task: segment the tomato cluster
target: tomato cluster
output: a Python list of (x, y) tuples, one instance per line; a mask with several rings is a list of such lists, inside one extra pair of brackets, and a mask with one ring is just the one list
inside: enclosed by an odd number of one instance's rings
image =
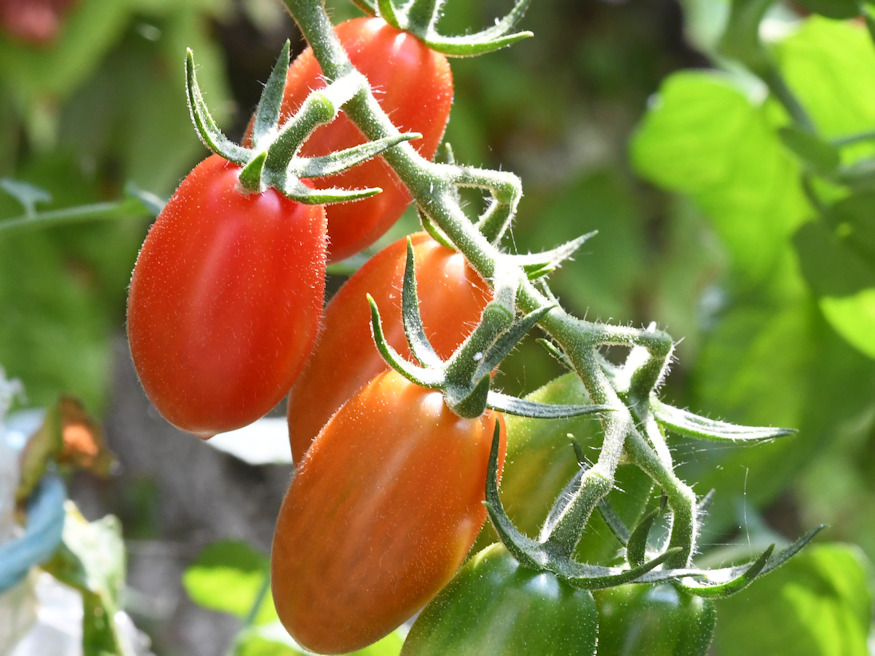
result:
[[(425, 607), (406, 641), (403, 654), (595, 655), (646, 653), (704, 654), (713, 628), (713, 607), (670, 586), (629, 588), (593, 595), (551, 572), (524, 568), (502, 544), (492, 544), (462, 566), (486, 519), (486, 478), (501, 474), (508, 439), (502, 414), (478, 407), (464, 418), (451, 411), (442, 391), (419, 386), (388, 367), (372, 339), (370, 295), (380, 310), (385, 342), (403, 358), (413, 358), (402, 313), (403, 281), (410, 249), (418, 292), (422, 335), (439, 359), (453, 361), (492, 300), (492, 290), (457, 252), (421, 232), (387, 246), (352, 275), (323, 310), (326, 265), (367, 248), (396, 221), (410, 201), (409, 193), (382, 157), (307, 184), (320, 188), (382, 188), (382, 194), (359, 202), (324, 206), (294, 201), (270, 185), (252, 185), (248, 168), (214, 155), (199, 164), (180, 185), (152, 227), (139, 254), (130, 285), (127, 327), (133, 361), (147, 396), (169, 422), (202, 438), (249, 424), (271, 410), (288, 392), (287, 416), (295, 471), (278, 516), (271, 557), (272, 592), (279, 619), (300, 645), (321, 653), (346, 653), (375, 642)], [(423, 134), (413, 147), (430, 160), (443, 134), (452, 101), (452, 81), (446, 59), (417, 38), (375, 17), (341, 23), (335, 31), (353, 64), (366, 76), (379, 103), (399, 130)], [(514, 422), (517, 442), (508, 460), (521, 463), (508, 479), (507, 490), (540, 515), (579, 468), (577, 460), (551, 461), (557, 442), (524, 420)], [(289, 66), (278, 114), (295, 116), (311, 92), (326, 85), (313, 52), (308, 48)], [(302, 157), (319, 157), (363, 143), (366, 138), (344, 114), (314, 131), (302, 145)], [(554, 381), (543, 400), (579, 403), (580, 382), (575, 377)], [(562, 439), (578, 427), (569, 420), (561, 424)], [(485, 381), (494, 363), (486, 351)], [(488, 346), (510, 338), (496, 333)]]

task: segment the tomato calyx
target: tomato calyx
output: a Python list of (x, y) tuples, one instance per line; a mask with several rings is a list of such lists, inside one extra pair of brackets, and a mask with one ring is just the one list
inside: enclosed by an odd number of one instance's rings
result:
[(402, 291), (402, 320), (405, 334), (415, 363), (407, 361), (388, 342), (384, 333), (378, 306), (369, 294), (373, 337), (378, 350), (389, 365), (409, 380), (423, 387), (441, 390), (449, 408), (461, 417), (470, 418), (479, 417), (487, 408), (521, 416), (548, 418), (567, 417), (610, 410), (605, 404), (569, 405), (547, 404), (525, 400), (491, 390), (492, 372), (519, 342), (554, 306), (540, 308), (520, 318), (516, 318), (515, 300), (517, 285), (512, 281), (496, 284), (495, 299), (486, 305), (479, 324), (446, 361), (439, 357), (427, 338), (419, 309), (412, 243), (408, 240)]
[[(777, 553), (775, 544), (770, 545), (758, 558), (737, 566), (709, 570), (690, 567), (681, 568), (663, 567), (683, 550), (678, 545), (651, 556), (647, 549), (647, 538), (654, 521), (666, 508), (665, 498), (661, 500), (659, 507), (646, 514), (630, 532), (604, 499), (610, 486), (609, 481), (595, 470), (583, 466), (559, 494), (542, 527), (538, 540), (531, 539), (516, 528), (505, 511), (498, 490), (498, 444), (495, 437), (490, 457), (485, 494), (487, 510), (497, 534), (507, 549), (522, 566), (541, 571), (549, 571), (573, 586), (591, 590), (610, 588), (628, 583), (655, 583), (672, 581), (677, 588), (685, 593), (705, 598), (723, 598), (742, 591), (757, 578), (777, 568), (808, 544), (825, 525), (817, 526)], [(627, 564), (618, 568), (580, 563), (571, 558), (592, 512), (598, 506), (606, 522), (625, 549)], [(579, 461), (582, 454), (577, 447)]]
[(436, 25), (442, 15), (442, 9), (447, 0), (414, 0), (397, 8), (394, 0), (351, 0), (361, 9), (371, 15), (379, 16), (392, 26), (415, 35), (430, 48), (447, 56), (467, 57), (489, 53), (534, 35), (530, 31), (510, 32), (523, 16), (531, 0), (519, 0), (510, 12), (491, 27), (477, 33), (460, 36), (443, 36), (436, 30)]
[(422, 137), (417, 133), (397, 134), (318, 157), (305, 157), (298, 154), (304, 143), (317, 128), (334, 120), (343, 106), (359, 93), (368, 89), (368, 81), (354, 69), (323, 88), (312, 92), (297, 113), (281, 124), (281, 108), (285, 81), (289, 66), (290, 45), (287, 40), (267, 82), (256, 110), (250, 148), (237, 144), (224, 135), (212, 117), (205, 102), (196, 77), (193, 53), (189, 48), (186, 57), (186, 90), (193, 123), (200, 138), (210, 150), (241, 167), (239, 181), (242, 188), (251, 193), (260, 193), (271, 186), (288, 197), (301, 203), (317, 205), (358, 200), (380, 193), (380, 188), (347, 189), (337, 188), (314, 189), (303, 180), (334, 175), (370, 159), (403, 142)]

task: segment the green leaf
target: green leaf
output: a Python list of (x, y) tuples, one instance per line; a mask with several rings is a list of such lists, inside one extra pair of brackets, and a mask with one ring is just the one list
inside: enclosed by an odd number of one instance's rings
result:
[[(208, 546), (186, 570), (182, 580), (185, 590), (194, 602), (208, 609), (231, 614), (243, 619), (251, 617), (257, 626), (277, 620), (271, 597), (268, 593), (259, 599), (269, 577), (269, 557), (257, 552), (246, 543), (234, 541), (222, 541)], [(259, 607), (253, 612), (253, 607), (257, 602)]]
[(825, 176), (834, 173), (840, 162), (840, 154), (836, 147), (811, 133), (792, 126), (780, 128), (778, 134), (783, 144), (801, 160), (803, 164), (814, 172)]
[[(303, 648), (292, 639), (280, 623), (277, 621), (273, 623), (251, 628), (239, 636), (232, 656), (308, 656), (314, 653)], [(404, 629), (399, 629), (366, 648), (353, 652), (348, 656), (398, 656), (401, 650), (405, 633)]]
[(729, 78), (717, 73), (683, 72), (670, 76), (664, 83), (631, 141), (631, 157), (638, 172), (656, 184), (672, 191), (689, 195), (707, 214), (732, 258), (736, 278), (749, 286), (773, 280), (785, 264), (787, 238), (810, 212), (799, 182), (799, 165), (775, 135), (777, 126), (786, 122), (770, 103), (755, 105)]
[(836, 228), (832, 229), (822, 221), (810, 222), (801, 227), (794, 239), (802, 272), (818, 301), (825, 318), (841, 336), (862, 353), (875, 359), (875, 288), (875, 250), (871, 250), (875, 244), (875, 224), (870, 213), (875, 197), (870, 193), (855, 195), (834, 205), (827, 214)]
[[(870, 131), (875, 123), (875, 50), (866, 29), (861, 24), (834, 21), (815, 16), (804, 21), (789, 36), (774, 47), (774, 52), (782, 73), (793, 91), (807, 111), (821, 134), (829, 138)], [(873, 144), (865, 143), (843, 149), (843, 155), (852, 160), (873, 152)], [(822, 0), (833, 5), (845, 4), (834, 0)]]
[(840, 297), (824, 297), (818, 300), (825, 317), (841, 336), (850, 344), (870, 358), (875, 359), (875, 308), (875, 286), (860, 291), (850, 296)]
[(859, 16), (862, 12), (862, 6), (858, 0), (798, 0), (798, 4), (805, 9), (809, 11), (831, 19), (850, 19)]
[(871, 618), (872, 598), (867, 586), (869, 566), (864, 555), (856, 547), (840, 544), (819, 544), (808, 547), (772, 574), (735, 596), (719, 602), (715, 645), (722, 656), (746, 656), (750, 654), (767, 654), (775, 656), (868, 656), (867, 639)]
[(41, 95), (66, 96), (97, 66), (101, 58), (121, 32), (130, 11), (129, 3), (116, 0), (83, 0), (73, 7), (67, 16), (66, 23), (58, 41), (45, 48), (36, 49), (23, 47), (11, 39), (0, 40), (0, 77), (19, 93), (26, 103)]

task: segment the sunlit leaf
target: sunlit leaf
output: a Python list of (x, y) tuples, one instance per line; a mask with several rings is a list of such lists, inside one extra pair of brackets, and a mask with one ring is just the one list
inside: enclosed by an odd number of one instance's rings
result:
[(872, 597), (867, 585), (870, 566), (859, 548), (841, 544), (816, 544), (809, 546), (775, 572), (760, 580), (736, 596), (719, 602), (715, 645), (722, 656), (746, 656), (750, 654), (768, 654), (776, 656), (868, 656), (867, 639), (871, 619)]

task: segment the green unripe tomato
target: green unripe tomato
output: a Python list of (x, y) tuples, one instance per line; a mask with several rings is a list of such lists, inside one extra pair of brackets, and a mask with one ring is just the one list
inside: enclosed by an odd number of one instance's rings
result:
[(671, 584), (667, 583), (658, 585), (631, 584), (595, 592), (599, 616), (599, 635), (598, 656), (705, 656), (712, 641), (716, 620), (716, 611), (712, 601), (684, 593)]
[(444, 589), (422, 612), (414, 624), (402, 648), (402, 656), (595, 656), (597, 641), (597, 610), (591, 592), (569, 586), (550, 572), (539, 572), (523, 568), (501, 544), (493, 544), (471, 558)]

